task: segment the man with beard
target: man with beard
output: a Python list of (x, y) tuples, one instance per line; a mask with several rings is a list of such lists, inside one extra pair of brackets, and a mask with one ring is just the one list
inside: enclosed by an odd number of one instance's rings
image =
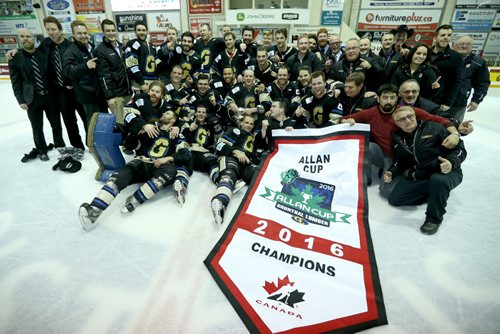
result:
[(298, 50), (293, 47), (287, 45), (287, 39), (288, 33), (285, 28), (275, 30), (275, 40), (276, 44), (270, 49), (268, 53), (268, 57), (271, 61), (279, 66), (283, 65), (290, 57), (294, 55)]
[[(463, 36), (458, 38), (453, 45), (453, 49), (461, 55), (463, 60), (464, 74), (464, 80), (463, 84), (460, 88), (460, 92), (458, 97), (460, 106), (466, 106), (467, 111), (470, 112), (475, 111), (486, 95), (490, 84), (490, 80), (488, 67), (484, 59), (472, 52), (473, 44), (473, 39), (469, 36)], [(472, 95), (471, 101), (467, 104), (468, 99)]]
[(179, 64), (183, 70), (183, 79), (187, 85), (192, 85), (196, 79), (198, 75), (199, 70), (201, 66), (202, 62), (201, 58), (199, 56), (193, 49), (194, 36), (191, 32), (187, 31), (182, 34), (181, 39), (181, 49), (176, 48), (173, 52), (171, 59), (172, 64)]
[(273, 101), (282, 100), (286, 101), (289, 107), (287, 107), (287, 116), (293, 115), (295, 111), (300, 104), (300, 92), (294, 82), (289, 81), (289, 69), (285, 66), (281, 66), (278, 70), (277, 79), (268, 85), (265, 91), (261, 97), (261, 102), (265, 110), (270, 111)]
[(462, 58), (459, 53), (451, 49), (449, 45), (454, 28), (450, 25), (443, 25), (437, 28), (431, 55), (432, 64), (438, 68), (439, 74), (441, 79), (439, 82), (440, 86), (437, 93), (432, 100), (441, 106), (441, 109), (447, 113), (448, 117), (453, 118), (462, 122), (465, 112), (465, 105), (461, 105), (461, 98), (459, 98), (460, 89), (464, 84), (464, 79), (463, 75), (464, 69)]
[[(329, 76), (332, 80), (338, 81), (345, 82), (346, 78), (351, 74), (355, 72), (360, 72), (365, 74), (365, 78), (367, 78), (375, 72), (371, 62), (366, 59), (361, 58), (360, 51), (360, 45), (358, 40), (354, 38), (351, 39), (346, 42), (345, 57), (333, 65), (332, 69)], [(369, 90), (372, 88), (367, 81), (367, 86)]]
[(397, 29), (393, 29), (389, 32), (394, 35), (395, 46), (395, 50), (403, 57), (405, 57), (409, 52), (411, 48), (411, 47), (406, 44), (406, 41), (413, 35), (414, 31), (414, 29), (410, 29), (407, 25), (400, 25)]
[[(370, 140), (368, 159), (368, 167), (373, 165), (384, 171), (391, 164), (392, 154), (391, 133), (398, 130), (392, 118), (392, 114), (396, 108), (397, 104), (397, 96), (398, 88), (390, 84), (383, 84), (377, 92), (378, 98), (377, 97), (378, 105), (351, 115), (345, 116), (341, 123), (348, 123), (353, 124), (357, 122), (362, 123), (370, 124)], [(438, 116), (430, 114), (419, 108), (414, 108), (417, 118), (439, 123), (445, 126), (450, 133), (443, 141), (444, 147), (453, 148), (459, 142), (459, 132), (448, 119)], [(370, 185), (372, 181), (371, 174), (371, 168), (367, 168), (367, 184)]]
[(147, 39), (148, 31), (146, 23), (142, 21), (137, 21), (134, 25), (134, 29), (136, 38), (129, 41), (125, 50), (125, 62), (133, 91), (137, 93), (140, 92), (147, 92), (148, 87), (150, 82), (157, 79), (156, 68), (156, 49), (148, 43)]
[(317, 49), (320, 53), (322, 57), (322, 61), (325, 62), (328, 53), (330, 48), (328, 37), (328, 30), (325, 28), (320, 28), (317, 32)]
[(43, 113), (44, 111), (52, 127), (55, 145), (62, 147), (66, 146), (62, 137), (62, 131), (59, 113), (53, 97), (49, 91), (49, 83), (47, 79), (48, 61), (46, 53), (40, 51), (35, 48), (33, 34), (27, 29), (20, 29), (19, 33), (22, 49), (9, 62), (9, 69), (13, 91), (21, 109), (26, 111), (31, 124), (33, 137), (35, 148), (29, 153), (24, 156), (21, 161), (26, 162), (38, 157), (43, 161), (49, 161), (47, 153), (48, 149), (43, 130)]
[(254, 34), (255, 30), (254, 28), (249, 26), (245, 26), (243, 29), (242, 34), (243, 38), (243, 42), (240, 46), (240, 49), (246, 54), (249, 59), (255, 58), (257, 53), (257, 48), (258, 46), (256, 42), (254, 42)]
[(127, 198), (121, 210), (122, 214), (134, 211), (136, 207), (150, 199), (161, 190), (174, 182), (177, 173), (176, 166), (181, 166), (188, 163), (191, 155), (183, 136), (181, 135), (174, 139), (171, 138), (169, 131), (175, 124), (177, 117), (173, 111), (168, 110), (162, 114), (158, 124), (149, 124), (154, 131), (138, 131), (137, 137), (140, 144), (135, 158), (127, 163), (124, 167), (114, 173), (90, 203), (83, 203), (79, 209), (79, 216), (82, 227), (86, 231), (93, 229), (97, 219), (123, 189), (132, 184), (144, 182), (140, 188)]
[(248, 64), (248, 68), (254, 71), (256, 78), (262, 83), (267, 86), (276, 79), (277, 73), (277, 66), (273, 63), (267, 58), (267, 48), (264, 46), (259, 46), (257, 49), (257, 54), (256, 58), (250, 60)]
[(339, 122), (343, 114), (342, 106), (340, 102), (329, 94), (326, 89), (326, 80), (324, 72), (320, 71), (312, 72), (311, 86), (312, 94), (304, 96), (301, 102), (301, 106), (297, 108), (294, 117), (298, 119), (305, 117), (308, 121), (310, 126), (318, 128), (336, 124)]
[(70, 45), (64, 54), (63, 61), (63, 71), (67, 78), (71, 80), (73, 84), (76, 96), (78, 102), (82, 104), (86, 114), (87, 125), (89, 124), (93, 114), (99, 112), (103, 112), (107, 113), (107, 104), (105, 99), (99, 86), (97, 70), (97, 59), (92, 46), (89, 42), (89, 37), (86, 25), (80, 21), (72, 21), (71, 26), (73, 34), (74, 43)]
[(96, 48), (95, 55), (99, 60), (97, 64), (97, 72), (100, 86), (108, 105), (108, 107), (116, 117), (116, 123), (122, 126), (124, 116), (123, 109), (125, 104), (130, 100), (131, 94), (127, 71), (123, 61), (124, 57), (121, 44), (117, 40), (116, 26), (114, 22), (108, 19), (101, 21), (101, 28), (104, 34), (103, 42)]
[(235, 70), (237, 79), (240, 81), (242, 72), (246, 67), (249, 60), (246, 55), (238, 50), (235, 46), (236, 39), (234, 33), (229, 32), (224, 35), (224, 39), (226, 47), (224, 51), (217, 55), (212, 65), (212, 69), (211, 73), (214, 80), (222, 77), (222, 73), (223, 69), (227, 66), (232, 66)]
[(212, 34), (212, 30), (209, 24), (205, 23), (200, 26), (200, 37), (196, 40), (193, 48), (200, 56), (202, 63), (200, 68), (200, 72), (209, 74), (211, 65), (214, 61), (216, 56), (222, 52), (225, 48), (224, 38), (214, 38)]
[(253, 133), (255, 122), (254, 118), (249, 115), (245, 115), (241, 120), (239, 127), (230, 129), (220, 138), (216, 145), (216, 149), (215, 153), (220, 157), (220, 179), (214, 196), (211, 201), (211, 206), (215, 221), (218, 225), (222, 224), (225, 211), (235, 190), (235, 184), (238, 179), (242, 179), (249, 185), (257, 168), (259, 161), (256, 154), (256, 147), (254, 143), (255, 138)]
[(323, 64), (314, 53), (310, 52), (308, 48), (308, 34), (302, 34), (297, 41), (298, 52), (292, 56), (286, 61), (286, 65), (290, 70), (290, 80), (295, 81), (298, 77), (300, 67), (305, 65), (310, 66), (313, 72), (323, 70)]

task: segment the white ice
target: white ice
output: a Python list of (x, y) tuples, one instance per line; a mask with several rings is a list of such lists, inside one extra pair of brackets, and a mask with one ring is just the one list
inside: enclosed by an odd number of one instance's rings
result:
[[(224, 231), (213, 223), (209, 204), (214, 188), (206, 175), (194, 174), (184, 209), (178, 206), (169, 189), (128, 216), (120, 214), (120, 205), (137, 187), (127, 188), (102, 216), (98, 227), (90, 233), (82, 231), (77, 214), (79, 205), (92, 199), (102, 184), (93, 180), (96, 166), (89, 152), (85, 154), (82, 170), (74, 175), (51, 170), (57, 160), (58, 152), (49, 152), (50, 162), (37, 160), (24, 164), (19, 159), (33, 147), (31, 129), (25, 112), (19, 108), (8, 81), (1, 81), (0, 86), (1, 115), (0, 120), (1, 173), (0, 196), (0, 333), (247, 333), (246, 328), (209, 273), (203, 262)], [(425, 205), (404, 209), (391, 207), (379, 196), (376, 184), (368, 189), (370, 226), (389, 325), (370, 329), (366, 333), (500, 333), (500, 222), (497, 211), (500, 207), (500, 123), (499, 118), (500, 92), (492, 90), (476, 112), (466, 114), (466, 119), (474, 119), (475, 133), (465, 138), (468, 156), (463, 166), (464, 182), (451, 194), (444, 223), (435, 236), (424, 236), (418, 229), (424, 219)], [(235, 196), (228, 209), (228, 217), (233, 215), (243, 197), (243, 191)], [(46, 139), (51, 143), (50, 129), (46, 120)], [(241, 270), (255, 270), (242, 264)]]

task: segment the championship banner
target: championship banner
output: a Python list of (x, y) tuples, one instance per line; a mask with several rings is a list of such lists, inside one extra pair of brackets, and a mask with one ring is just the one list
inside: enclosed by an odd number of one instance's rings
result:
[(368, 223), (368, 202), (363, 171), (369, 143), (369, 125), (357, 124), (353, 126), (341, 125), (320, 129), (306, 129), (287, 132), (283, 130), (275, 131), (275, 149), (263, 162), (236, 214), (224, 234), (205, 261), (206, 266), (250, 332), (255, 333), (352, 333), (387, 323), (385, 310)]

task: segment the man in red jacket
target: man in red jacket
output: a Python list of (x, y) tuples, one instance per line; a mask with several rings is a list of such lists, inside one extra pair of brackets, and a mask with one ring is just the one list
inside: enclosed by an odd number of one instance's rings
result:
[[(348, 123), (353, 124), (357, 122), (362, 123), (370, 124), (370, 134), (371, 138), (368, 157), (368, 166), (374, 165), (379, 168), (385, 170), (392, 163), (392, 155), (391, 134), (398, 129), (392, 118), (392, 113), (396, 110), (398, 89), (395, 85), (389, 84), (383, 84), (378, 91), (378, 105), (371, 108), (363, 110), (349, 116), (345, 116), (340, 123)], [(445, 126), (450, 133), (443, 142), (443, 147), (452, 148), (458, 144), (460, 134), (453, 124), (447, 119), (442, 117), (430, 114), (419, 108), (414, 108), (417, 119), (421, 119), (439, 123)], [(369, 168), (367, 175), (367, 184), (371, 185), (371, 168)]]

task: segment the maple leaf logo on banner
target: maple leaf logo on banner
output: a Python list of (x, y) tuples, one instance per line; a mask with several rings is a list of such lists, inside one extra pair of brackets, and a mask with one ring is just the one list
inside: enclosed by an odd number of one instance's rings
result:
[(294, 309), (296, 303), (302, 302), (304, 301), (303, 297), (305, 293), (303, 292), (299, 292), (298, 289), (292, 290), (295, 283), (290, 281), (288, 275), (283, 278), (278, 278), (278, 283), (277, 285), (273, 282), (266, 281), (263, 287), (269, 295), (267, 298), (273, 300), (283, 303)]

